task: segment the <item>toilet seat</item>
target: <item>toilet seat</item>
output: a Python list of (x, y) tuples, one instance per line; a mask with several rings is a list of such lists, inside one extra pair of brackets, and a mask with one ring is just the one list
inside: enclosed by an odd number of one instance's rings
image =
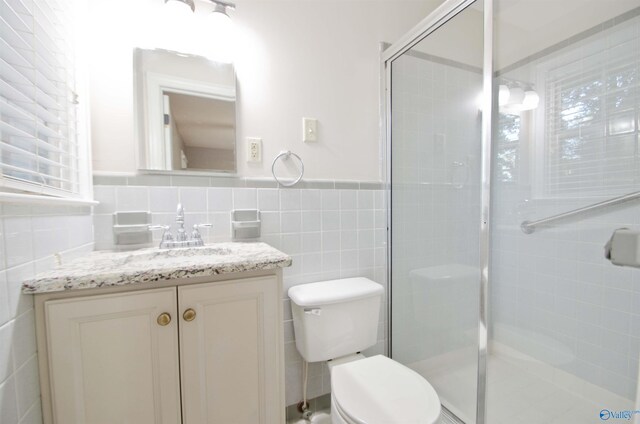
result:
[(335, 366), (331, 372), (332, 399), (335, 403), (335, 408), (344, 420), (353, 424), (434, 424), (440, 416), (441, 407), (438, 395), (428, 381), (412, 370), (382, 355), (375, 356)]

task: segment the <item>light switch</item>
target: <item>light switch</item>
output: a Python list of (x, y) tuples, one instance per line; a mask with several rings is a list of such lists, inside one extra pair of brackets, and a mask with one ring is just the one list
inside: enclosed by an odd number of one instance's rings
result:
[(303, 142), (317, 142), (317, 131), (318, 123), (317, 119), (309, 118), (303, 118)]
[(247, 137), (247, 149), (248, 153), (247, 162), (262, 162), (262, 142), (261, 138), (257, 138)]

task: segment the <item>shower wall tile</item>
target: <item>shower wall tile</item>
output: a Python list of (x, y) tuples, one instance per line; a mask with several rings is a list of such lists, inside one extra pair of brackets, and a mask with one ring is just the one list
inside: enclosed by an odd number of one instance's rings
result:
[[(476, 343), (468, 334), (477, 327), (477, 284), (469, 285), (466, 293), (460, 292), (453, 281), (435, 290), (420, 274), (444, 265), (452, 267), (466, 266), (478, 269), (479, 176), (480, 144), (479, 113), (472, 101), (482, 89), (481, 73), (460, 69), (430, 60), (418, 55), (406, 54), (394, 61), (392, 68), (393, 102), (392, 117), (393, 123), (392, 186), (393, 194), (392, 233), (393, 311), (394, 357), (403, 363), (412, 364), (464, 348), (473, 349)], [(360, 249), (384, 249), (380, 252), (372, 251), (375, 260), (385, 254), (385, 240), (377, 230), (369, 231), (370, 226), (385, 228), (387, 218), (383, 206), (370, 215), (367, 210), (358, 212), (358, 245)], [(385, 201), (374, 194), (373, 198), (358, 197), (359, 204), (383, 205)]]
[[(537, 228), (533, 234), (525, 234), (518, 228), (523, 221), (537, 219), (568, 211), (638, 189), (636, 179), (627, 187), (614, 186), (599, 169), (605, 165), (606, 155), (590, 158), (588, 162), (578, 154), (571, 166), (589, 172), (579, 171), (574, 175), (564, 174), (553, 168), (545, 169), (545, 164), (521, 150), (521, 163), (513, 171), (514, 181), (504, 181), (496, 177), (492, 192), (493, 198), (492, 262), (490, 271), (493, 339), (621, 396), (635, 400), (640, 356), (637, 343), (640, 327), (640, 270), (615, 266), (604, 257), (603, 248), (614, 230), (623, 227), (640, 229), (640, 206), (635, 201)], [(590, 63), (613, 53), (617, 47), (627, 51), (629, 46), (639, 44), (638, 21), (637, 17), (603, 32), (595, 31), (594, 35), (505, 73), (500, 77), (513, 80), (538, 82), (551, 77), (549, 66), (566, 73), (561, 77), (568, 79), (574, 74), (588, 79), (590, 69), (597, 65), (596, 78), (618, 69), (607, 60)], [(616, 175), (637, 174), (637, 162), (616, 158)], [(556, 177), (548, 189), (529, 167), (529, 162)], [(543, 97), (550, 91), (544, 90), (536, 116), (548, 116), (550, 112), (543, 109), (549, 101)], [(599, 97), (620, 96), (617, 90), (607, 94), (609, 84), (603, 84)], [(592, 132), (599, 125), (600, 134), (607, 133), (605, 121), (590, 126)], [(577, 137), (574, 148), (579, 151), (585, 147)], [(638, 106), (638, 98), (628, 97), (625, 101)], [(545, 130), (544, 122), (537, 122), (535, 131)], [(588, 140), (591, 150), (598, 140)], [(540, 157), (548, 155), (548, 151), (540, 151)], [(626, 55), (615, 59), (622, 61)]]
[[(284, 189), (251, 187), (248, 180), (247, 186), (240, 188), (182, 187), (128, 187), (99, 185), (95, 191), (97, 200), (117, 205), (123, 204), (128, 208), (147, 206), (154, 223), (174, 226), (176, 202), (182, 202), (186, 212), (185, 221), (211, 222), (214, 228), (201, 231), (206, 242), (231, 241), (230, 212), (233, 208), (257, 208), (261, 211), (262, 227), (260, 240), (268, 243), (292, 256), (294, 265), (284, 270), (284, 290), (283, 294), (286, 365), (286, 405), (298, 403), (302, 395), (300, 372), (302, 360), (295, 347), (289, 298), (286, 293), (290, 286), (331, 279), (365, 276), (386, 286), (386, 215), (383, 189), (333, 189), (302, 188)], [(117, 206), (96, 210), (94, 217), (96, 250), (113, 248), (111, 215)], [(311, 364), (316, 371), (309, 384), (309, 397), (313, 398), (330, 392), (328, 369), (324, 364)], [(379, 340), (369, 353), (384, 353), (386, 345), (385, 324), (387, 320), (385, 308), (380, 319)], [(154, 243), (160, 242), (161, 233), (154, 235)], [(358, 187), (358, 182), (353, 182), (346, 186)], [(137, 194), (144, 199), (134, 199)]]

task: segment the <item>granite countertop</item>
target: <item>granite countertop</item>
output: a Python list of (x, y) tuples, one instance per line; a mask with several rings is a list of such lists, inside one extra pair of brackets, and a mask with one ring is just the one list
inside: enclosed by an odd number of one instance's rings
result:
[(125, 252), (99, 251), (71, 261), (50, 271), (39, 274), (34, 279), (23, 282), (23, 293), (43, 293), (92, 288), (119, 286), (149, 282), (217, 275), (247, 271), (266, 270), (287, 267), (292, 263), (291, 257), (264, 243), (215, 243), (201, 247), (161, 250), (154, 248)]

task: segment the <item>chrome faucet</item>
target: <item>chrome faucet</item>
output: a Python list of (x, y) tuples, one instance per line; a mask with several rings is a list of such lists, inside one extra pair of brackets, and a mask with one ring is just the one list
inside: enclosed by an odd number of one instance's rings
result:
[(177, 208), (176, 224), (177, 226), (177, 234), (176, 239), (180, 242), (186, 241), (188, 239), (186, 231), (184, 227), (184, 208), (181, 203), (178, 203)]
[(164, 249), (186, 247), (197, 247), (205, 245), (199, 230), (201, 228), (212, 227), (212, 224), (197, 224), (193, 225), (193, 230), (190, 236), (188, 234), (184, 226), (185, 221), (184, 208), (180, 202), (177, 206), (177, 212), (176, 219), (177, 233), (175, 239), (174, 238), (169, 225), (156, 225), (148, 226), (149, 230), (156, 230), (160, 229), (164, 230), (159, 247), (160, 249)]

